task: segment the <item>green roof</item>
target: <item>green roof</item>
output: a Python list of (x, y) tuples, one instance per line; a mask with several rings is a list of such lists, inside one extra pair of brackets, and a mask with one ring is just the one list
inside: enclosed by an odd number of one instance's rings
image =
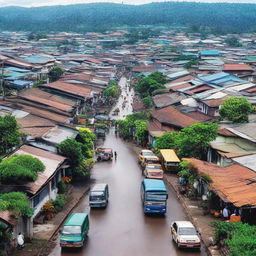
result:
[(78, 226), (82, 225), (85, 219), (88, 215), (87, 213), (73, 213), (66, 221), (64, 224), (64, 226)]

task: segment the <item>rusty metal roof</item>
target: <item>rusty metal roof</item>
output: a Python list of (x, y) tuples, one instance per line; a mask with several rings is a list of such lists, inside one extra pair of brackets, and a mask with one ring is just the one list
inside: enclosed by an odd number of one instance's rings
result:
[(255, 172), (249, 169), (238, 164), (235, 164), (225, 167), (193, 158), (185, 158), (182, 160), (187, 160), (190, 164), (190, 166), (196, 169), (199, 174), (203, 175), (207, 175), (211, 180), (209, 184), (211, 190), (213, 190), (221, 198), (225, 201), (230, 202), (236, 207), (249, 206), (256, 206), (256, 176)]

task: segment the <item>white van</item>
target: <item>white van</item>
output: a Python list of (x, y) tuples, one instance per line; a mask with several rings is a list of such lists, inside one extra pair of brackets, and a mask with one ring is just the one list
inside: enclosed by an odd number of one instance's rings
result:
[(109, 184), (97, 184), (90, 190), (89, 197), (89, 203), (90, 207), (106, 207), (108, 203), (109, 194), (108, 185)]

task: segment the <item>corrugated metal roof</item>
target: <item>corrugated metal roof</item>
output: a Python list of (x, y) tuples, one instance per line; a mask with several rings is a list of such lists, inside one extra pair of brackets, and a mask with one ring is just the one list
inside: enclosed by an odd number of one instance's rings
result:
[(210, 177), (211, 181), (209, 184), (210, 189), (214, 191), (221, 198), (225, 201), (230, 202), (236, 207), (251, 206), (256, 206), (256, 186), (255, 179), (256, 181), (256, 176), (255, 172), (249, 169), (238, 164), (234, 164), (229, 166), (224, 167), (211, 163), (192, 158), (185, 158), (182, 160), (186, 160), (189, 162), (191, 167), (195, 168), (200, 175), (206, 175)]
[(166, 162), (180, 162), (180, 160), (173, 149), (161, 149), (160, 152)]

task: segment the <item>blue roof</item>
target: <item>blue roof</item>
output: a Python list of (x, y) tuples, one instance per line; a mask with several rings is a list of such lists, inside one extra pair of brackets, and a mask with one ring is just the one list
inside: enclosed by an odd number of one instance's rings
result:
[(32, 56), (26, 57), (24, 60), (30, 63), (37, 64), (44, 64), (46, 63), (55, 60), (51, 57), (50, 57), (39, 55), (34, 55)]
[(222, 72), (220, 72), (218, 73), (208, 75), (200, 76), (199, 75), (198, 79), (209, 84), (220, 85), (230, 84), (235, 82), (242, 83), (240, 82), (245, 82), (245, 80), (243, 80), (236, 76), (228, 73)]
[(162, 180), (152, 179), (145, 179), (143, 180), (145, 187), (145, 191), (156, 191), (154, 190), (166, 192), (166, 188), (164, 182)]
[(215, 50), (202, 50), (204, 51), (200, 51), (201, 56), (202, 55), (206, 55), (210, 56), (214, 55), (218, 55), (221, 53), (219, 51)]
[(31, 81), (16, 80), (14, 80), (16, 81), (11, 81), (13, 82), (9, 83), (8, 87), (11, 87), (17, 89), (22, 89), (26, 87), (27, 86), (32, 85), (33, 82)]

